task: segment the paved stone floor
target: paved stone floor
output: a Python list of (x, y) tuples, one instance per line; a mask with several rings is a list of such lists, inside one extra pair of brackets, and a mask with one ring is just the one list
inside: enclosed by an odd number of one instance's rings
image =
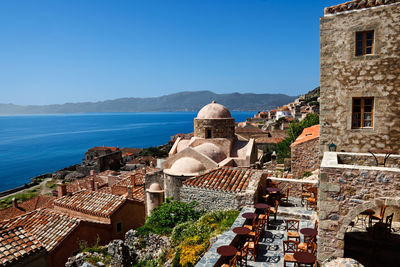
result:
[[(270, 227), (260, 239), (258, 254), (256, 261), (250, 260), (249, 256), (248, 266), (283, 266), (283, 240), (287, 240), (285, 219), (290, 219), (286, 217), (282, 217), (278, 216), (276, 222), (272, 219), (270, 223)], [(300, 229), (308, 227), (314, 228), (314, 221), (308, 220), (300, 220)], [(286, 264), (289, 266), (291, 264)]]

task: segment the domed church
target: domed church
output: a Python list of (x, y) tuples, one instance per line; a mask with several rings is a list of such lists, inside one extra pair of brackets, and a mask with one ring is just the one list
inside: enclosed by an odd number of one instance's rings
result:
[(248, 167), (257, 160), (257, 150), (255, 145), (254, 138), (247, 141), (238, 140), (235, 134), (235, 122), (231, 115), (230, 111), (224, 106), (214, 101), (201, 109), (194, 120), (194, 135), (190, 140), (178, 138), (175, 142), (169, 153), (169, 158), (163, 162), (165, 191), (165, 197), (174, 197), (174, 199), (179, 199), (179, 190), (184, 180), (196, 176), (205, 171), (222, 166), (243, 167)]

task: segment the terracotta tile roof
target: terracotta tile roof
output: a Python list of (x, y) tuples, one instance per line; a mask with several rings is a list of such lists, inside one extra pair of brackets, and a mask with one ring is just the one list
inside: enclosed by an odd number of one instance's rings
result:
[(262, 130), (257, 127), (247, 125), (243, 127), (235, 127), (235, 133), (264, 133), (266, 132)]
[(143, 150), (139, 148), (124, 148), (126, 147), (119, 149), (124, 153), (130, 153), (136, 155), (137, 155)]
[(88, 176), (83, 178), (74, 180), (74, 181), (69, 184), (67, 184), (67, 192), (70, 193), (71, 193), (83, 190), (84, 189), (88, 190), (92, 190), (92, 179), (94, 179), (94, 183), (98, 183), (99, 188), (107, 185), (107, 183), (105, 180), (98, 176)]
[(274, 171), (269, 170), (267, 173), (269, 175), (267, 175), (268, 177), (283, 178), (292, 178), (292, 174), (291, 173), (287, 171), (283, 172), (278, 170), (274, 170)]
[(133, 198), (134, 199), (144, 202), (144, 198), (145, 194), (144, 186), (140, 186), (135, 188), (134, 188), (132, 192)]
[(80, 220), (45, 209), (38, 209), (33, 211), (11, 219), (2, 221), (0, 223), (0, 230), (15, 227), (22, 227), (27, 232), (28, 232), (38, 240), (47, 251), (51, 251), (55, 247), (72, 231), (80, 224)]
[(23, 258), (39, 251), (43, 249), (43, 248), (39, 241), (33, 236), (29, 233), (24, 230), (22, 226), (19, 227), (6, 229), (7, 230), (0, 231), (0, 266), (11, 264), (14, 264)]
[(108, 150), (115, 151), (119, 150), (119, 147), (110, 147), (103, 146), (99, 147), (94, 147), (89, 149), (88, 151), (103, 151)]
[(348, 11), (367, 8), (374, 7), (391, 4), (394, 3), (399, 2), (399, 0), (352, 0), (354, 1), (349, 1), (341, 4), (325, 8), (325, 14), (333, 14)]
[(186, 186), (197, 187), (205, 188), (211, 190), (216, 190), (228, 192), (239, 192), (244, 191), (247, 187), (249, 183), (251, 177), (253, 173), (251, 170), (242, 168), (225, 167), (221, 167), (209, 171), (203, 174), (197, 176), (193, 178), (187, 180), (182, 183)]
[(290, 146), (291, 147), (293, 147), (297, 145), (320, 137), (319, 136), (320, 125), (315, 125), (304, 129), (303, 131), (297, 138)]
[(104, 217), (108, 218), (118, 208), (125, 202), (126, 198), (122, 196), (118, 196), (110, 194), (93, 191), (82, 190), (82, 191), (77, 192), (70, 196), (64, 196), (54, 201), (54, 206), (57, 206), (69, 209), (88, 214), (100, 217)]
[(279, 143), (283, 141), (283, 138), (275, 137), (258, 137), (260, 138), (256, 138), (255, 141), (257, 143), (262, 144)]
[(17, 207), (13, 207), (13, 206), (0, 210), (0, 216), (1, 220), (9, 219), (26, 213), (34, 210), (40, 208), (52, 208), (53, 206), (53, 202), (56, 198), (52, 196), (42, 195), (38, 196), (20, 203), (19, 202)]

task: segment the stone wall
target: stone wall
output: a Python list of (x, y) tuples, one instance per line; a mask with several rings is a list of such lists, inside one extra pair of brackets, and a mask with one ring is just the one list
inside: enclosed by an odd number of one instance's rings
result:
[(194, 119), (194, 136), (201, 138), (207, 138), (207, 130), (211, 130), (211, 138), (233, 138), (235, 133), (235, 124), (233, 118), (228, 118), (224, 119)]
[(319, 220), (318, 239), (318, 260), (322, 261), (332, 256), (343, 257), (344, 241), (344, 236), (346, 229), (350, 223), (358, 214), (367, 209), (372, 209), (379, 210), (383, 203), (389, 206), (400, 206), (400, 169), (396, 168), (376, 167), (359, 166), (339, 164), (337, 160), (337, 153), (333, 152), (325, 152), (323, 160), (321, 164), (321, 172), (318, 199)]
[(198, 208), (206, 210), (221, 210), (234, 209), (238, 209), (238, 202), (236, 198), (236, 194), (222, 191), (209, 190), (201, 188), (196, 187), (184, 186), (180, 190), (180, 200), (186, 202), (196, 201), (199, 203)]
[(300, 143), (291, 147), (291, 169), (293, 177), (298, 178), (302, 176), (307, 171), (311, 172), (319, 168), (319, 139), (315, 137), (315, 139)]
[[(320, 80), (321, 86), (320, 109), (320, 151), (327, 151), (330, 143), (337, 145), (337, 151), (356, 152), (366, 152), (371, 148), (400, 150), (400, 116), (400, 103), (400, 2), (390, 5), (370, 8), (333, 15), (327, 15), (320, 20), (321, 60), (321, 75)], [(374, 97), (373, 128), (352, 129), (352, 97)], [(355, 56), (355, 32), (374, 30), (374, 55)]]
[(268, 177), (271, 181), (276, 182), (277, 182), (282, 194), (286, 194), (288, 186), (289, 188), (290, 186), (289, 197), (290, 198), (301, 198), (302, 189), (302, 185), (318, 187), (318, 181), (314, 180), (306, 180), (300, 179), (302, 180), (296, 179), (280, 178)]
[[(369, 153), (356, 153), (358, 154), (350, 153), (338, 153), (338, 160), (339, 164), (346, 164), (362, 166), (376, 166), (376, 159)], [(386, 161), (386, 166), (389, 167), (395, 168), (399, 168), (400, 162), (400, 156), (396, 155), (391, 155)], [(385, 154), (378, 154), (374, 156), (376, 156), (380, 165), (382, 164), (384, 160)]]

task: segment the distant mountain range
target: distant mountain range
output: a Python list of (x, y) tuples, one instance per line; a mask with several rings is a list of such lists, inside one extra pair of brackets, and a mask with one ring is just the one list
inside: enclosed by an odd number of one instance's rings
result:
[(197, 111), (207, 104), (214, 100), (231, 110), (238, 111), (254, 111), (269, 110), (293, 101), (296, 97), (283, 94), (254, 94), (250, 93), (242, 94), (238, 93), (224, 94), (218, 94), (208, 91), (197, 91), (193, 92), (182, 92), (158, 97), (144, 98), (124, 98), (95, 102), (90, 102), (70, 103), (51, 105), (30, 105), (26, 106), (10, 104), (0, 104), (0, 114), (43, 114), (66, 113), (112, 112), (153, 112), (176, 111)]

